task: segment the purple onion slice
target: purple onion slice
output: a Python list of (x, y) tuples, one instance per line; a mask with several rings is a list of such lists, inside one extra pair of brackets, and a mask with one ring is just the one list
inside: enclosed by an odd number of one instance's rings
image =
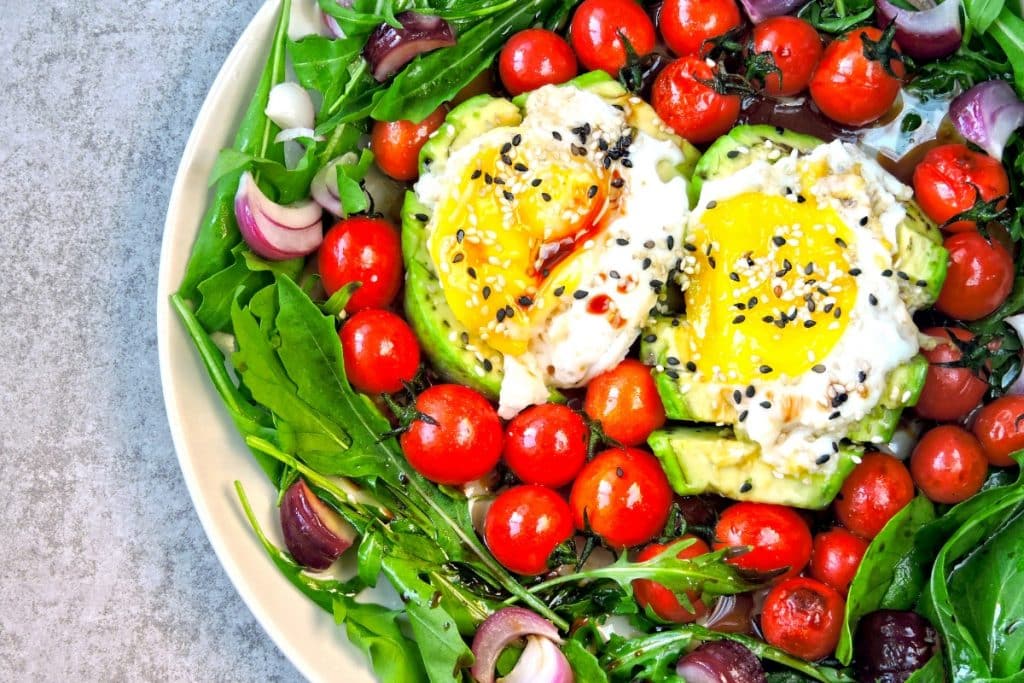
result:
[(918, 11), (907, 10), (899, 7), (886, 0), (876, 0), (877, 20), (882, 27), (888, 26), (891, 21), (896, 23), (895, 39), (901, 49), (908, 55), (916, 59), (927, 60), (937, 59), (953, 53), (959, 48), (962, 42), (962, 32), (960, 18), (961, 0), (945, 0), (937, 5), (931, 0), (923, 0), (919, 3), (923, 8)]
[(369, 64), (374, 78), (379, 82), (384, 82), (419, 54), (443, 47), (455, 46), (455, 39), (451, 24), (437, 16), (421, 14), (413, 11), (405, 11), (395, 16), (402, 25), (400, 29), (385, 23), (377, 27), (370, 36), (362, 54)]
[(768, 18), (788, 14), (792, 12), (806, 4), (808, 0), (741, 0), (744, 9), (752, 22), (756, 24), (761, 22)]
[(949, 116), (958, 132), (965, 138), (981, 147), (995, 159), (1001, 160), (1007, 143), (1012, 133), (1024, 123), (1024, 103), (1018, 97), (1010, 84), (1001, 80), (990, 80), (976, 85), (955, 99), (950, 106)]
[(280, 509), (281, 525), (286, 546), (296, 562), (313, 570), (326, 570), (354, 543), (358, 533), (332, 509), (315, 495), (303, 479), (299, 479), (285, 492)]
[(562, 643), (558, 631), (553, 623), (529, 610), (519, 607), (507, 607), (496, 612), (486, 619), (477, 630), (471, 648), (475, 658), (471, 673), (477, 683), (493, 683), (496, 663), (503, 650), (511, 643), (525, 636), (540, 636), (557, 644)]
[(729, 640), (718, 640), (706, 643), (681, 658), (676, 667), (677, 674), (689, 683), (766, 683), (767, 677), (760, 661), (749, 648), (737, 642)]
[(253, 252), (268, 260), (285, 260), (307, 255), (318, 248), (323, 238), (322, 217), (323, 211), (317, 203), (308, 199), (292, 205), (280, 205), (270, 200), (259, 188), (249, 171), (242, 174), (234, 202), (235, 215), (242, 237)]

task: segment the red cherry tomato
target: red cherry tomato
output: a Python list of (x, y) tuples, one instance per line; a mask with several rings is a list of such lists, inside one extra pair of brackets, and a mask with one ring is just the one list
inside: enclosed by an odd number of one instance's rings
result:
[(967, 499), (981, 489), (987, 473), (988, 462), (978, 441), (970, 432), (953, 425), (942, 425), (925, 433), (915, 448), (910, 459), (910, 469), (913, 479), (929, 499), (937, 503), (955, 504)]
[(571, 537), (574, 530), (570, 508), (563, 498), (549, 488), (533, 485), (522, 485), (503, 491), (493, 502), (486, 515), (484, 525), (484, 536), (488, 547), (497, 560), (510, 571), (527, 576), (534, 576), (547, 571), (549, 558), (557, 546)]
[(816, 579), (832, 587), (841, 593), (846, 594), (869, 544), (845, 529), (837, 527), (815, 536), (810, 564), (810, 573)]
[(741, 104), (739, 96), (720, 94), (704, 83), (714, 78), (716, 69), (698, 56), (685, 56), (669, 64), (657, 77), (652, 88), (652, 104), (660, 118), (679, 135), (696, 144), (710, 142), (727, 132), (737, 121)]
[(789, 16), (780, 16), (770, 18), (755, 26), (752, 37), (752, 53), (770, 53), (781, 74), (772, 72), (765, 77), (765, 92), (771, 96), (792, 96), (804, 90), (808, 85), (815, 68), (821, 58), (823, 51), (821, 39), (814, 27), (804, 20)]
[(664, 409), (649, 368), (637, 360), (625, 359), (617, 366), (593, 379), (588, 386), (583, 409), (593, 419), (599, 421), (605, 434), (623, 445), (632, 446), (643, 443), (653, 431), (664, 425), (666, 418)]
[(772, 588), (765, 601), (761, 621), (765, 639), (768, 643), (793, 655), (809, 661), (820, 659), (833, 652), (838, 643), (842, 627), (845, 604), (843, 597), (833, 588), (814, 579), (800, 577), (786, 580)]
[(983, 407), (977, 414), (973, 427), (973, 432), (978, 439), (990, 464), (997, 467), (1005, 467), (1017, 464), (1010, 455), (1024, 449), (1024, 396), (1004, 396)]
[(949, 341), (955, 336), (958, 340), (969, 341), (975, 336), (963, 328), (927, 328), (922, 334), (944, 341), (931, 349), (922, 349), (922, 353), (930, 364), (923, 389), (914, 410), (922, 417), (941, 422), (955, 421), (964, 417), (977, 407), (988, 390), (988, 383), (967, 368), (944, 366), (944, 364), (960, 362), (962, 351)]
[(441, 384), (429, 388), (416, 397), (416, 410), (431, 419), (432, 423), (421, 418), (415, 419), (401, 437), (400, 442), (407, 459), (414, 469), (428, 479), (436, 483), (451, 485), (461, 485), (480, 478), (492, 470), (499, 460), (502, 447), (502, 425), (494, 409), (482, 395), (467, 387), (451, 384)]
[(559, 84), (571, 79), (578, 73), (575, 55), (567, 42), (555, 32), (543, 29), (527, 29), (514, 35), (508, 40), (499, 57), (499, 73), (506, 90), (513, 95), (533, 90), (549, 84)]
[(740, 25), (742, 20), (738, 6), (734, 0), (666, 0), (663, 4), (658, 17), (658, 27), (663, 39), (672, 51), (680, 56), (706, 53), (705, 41), (721, 36)]
[(419, 123), (403, 120), (390, 122), (380, 121), (375, 122), (371, 134), (370, 146), (374, 154), (375, 161), (382, 172), (394, 179), (401, 181), (415, 180), (419, 176), (418, 163), (419, 153), (431, 134), (439, 128), (444, 120), (447, 112), (445, 107), (441, 106)]
[(944, 224), (956, 215), (973, 207), (978, 199), (989, 201), (1009, 194), (1009, 182), (1006, 170), (999, 161), (985, 154), (973, 151), (963, 144), (947, 144), (930, 149), (914, 170), (913, 181), (916, 200), (928, 217), (950, 232), (960, 232), (978, 229), (975, 221), (957, 221), (949, 225)]
[[(890, 110), (900, 90), (901, 82), (886, 71), (881, 62), (866, 57), (864, 40), (877, 41), (882, 37), (882, 31), (873, 27), (856, 28), (835, 40), (826, 47), (810, 82), (810, 91), (813, 101), (826, 116), (835, 121), (851, 126), (862, 126), (877, 120)], [(902, 63), (895, 59), (890, 62), (893, 72), (902, 76), (904, 72)]]
[[(640, 579), (632, 581), (634, 593), (638, 603), (643, 610), (649, 606), (657, 616), (666, 621), (676, 623), (691, 623), (708, 611), (701, 599), (699, 591), (688, 591), (687, 595), (694, 611), (685, 608), (673, 592), (663, 585), (650, 580)], [(701, 539), (691, 534), (687, 534), (677, 540), (693, 539), (694, 543), (678, 552), (676, 556), (680, 559), (690, 559), (710, 552), (708, 545)], [(636, 557), (636, 561), (646, 561), (663, 552), (669, 545), (654, 543), (643, 548)]]
[(1014, 265), (1010, 253), (997, 241), (990, 242), (978, 232), (962, 232), (948, 236), (943, 243), (949, 254), (949, 265), (946, 279), (935, 306), (939, 310), (954, 318), (970, 321), (979, 319), (995, 311), (1007, 298), (1012, 288), (1014, 275)]
[(667, 479), (657, 459), (647, 452), (633, 448), (605, 450), (584, 466), (572, 487), (570, 501), (576, 527), (584, 531), (587, 526), (610, 546), (619, 549), (644, 543), (655, 537), (663, 528), (668, 517), (673, 495)]
[(806, 521), (793, 509), (779, 505), (751, 502), (742, 502), (732, 505), (723, 512), (715, 529), (714, 550), (739, 546), (752, 546), (752, 550), (729, 560), (733, 564), (744, 569), (760, 572), (769, 572), (786, 569), (785, 577), (795, 576), (801, 572), (810, 559), (812, 548), (812, 537)]
[(906, 467), (898, 460), (892, 456), (876, 452), (864, 454), (861, 464), (857, 465), (845, 481), (835, 502), (835, 513), (840, 522), (852, 532), (866, 539), (873, 539), (894, 515), (912, 500), (915, 493), (914, 484)]
[(584, 0), (576, 10), (570, 26), (570, 41), (581, 64), (588, 70), (603, 70), (613, 76), (626, 64), (627, 54), (620, 33), (624, 36), (638, 55), (642, 56), (652, 51), (657, 41), (653, 23), (640, 4), (632, 0)]
[(399, 232), (392, 224), (381, 218), (355, 217), (340, 221), (326, 233), (318, 253), (318, 267), (325, 291), (331, 295), (343, 286), (352, 282), (361, 282), (360, 286), (350, 298), (344, 310), (351, 313), (367, 308), (385, 308), (393, 301), (402, 283), (403, 265)]
[(580, 415), (563, 405), (555, 404), (544, 404), (529, 408), (518, 415), (507, 425), (504, 450), (505, 461), (511, 471), (525, 483), (546, 485), (554, 488), (570, 483), (576, 476), (585, 463), (589, 439), (589, 429)]
[(365, 309), (355, 314), (343, 326), (339, 333), (343, 350), (345, 370), (349, 380), (356, 389), (369, 394), (393, 393), (402, 389), (405, 382), (411, 381), (417, 373), (420, 361), (420, 350), (416, 337), (407, 323), (399, 316), (389, 311), (380, 309)]

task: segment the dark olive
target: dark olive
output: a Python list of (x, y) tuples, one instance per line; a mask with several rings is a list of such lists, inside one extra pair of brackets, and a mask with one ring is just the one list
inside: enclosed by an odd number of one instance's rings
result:
[(299, 479), (289, 487), (284, 496), (280, 508), (280, 519), (286, 547), (297, 563), (314, 570), (328, 569), (340, 555), (352, 545), (357, 535), (356, 530), (346, 522), (331, 508), (316, 496), (303, 480)]
[(709, 641), (682, 657), (677, 664), (675, 672), (688, 683), (766, 683), (766, 674), (759, 660), (750, 649), (737, 642), (729, 640)]
[(936, 652), (938, 640), (937, 633), (930, 623), (917, 613), (909, 611), (881, 610), (869, 614), (862, 618), (857, 628), (854, 663), (858, 681), (869, 683), (904, 683), (913, 672), (923, 667)]

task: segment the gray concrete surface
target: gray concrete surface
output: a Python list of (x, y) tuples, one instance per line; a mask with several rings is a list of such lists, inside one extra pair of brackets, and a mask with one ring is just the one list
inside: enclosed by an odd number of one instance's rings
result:
[(160, 393), (154, 307), (159, 247), (165, 210), (177, 162), (203, 98), (224, 58), (261, 0), (18, 1), (0, 0), (0, 381), (0, 680), (159, 681), (263, 681), (300, 679), (241, 602), (215, 558), (193, 510), (174, 455)]

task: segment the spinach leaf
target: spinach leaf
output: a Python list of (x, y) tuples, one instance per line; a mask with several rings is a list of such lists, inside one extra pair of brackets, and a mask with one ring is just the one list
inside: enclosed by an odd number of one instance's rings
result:
[(440, 605), (426, 606), (413, 602), (406, 604), (406, 609), (418, 649), (431, 683), (445, 683), (461, 679), (460, 670), (473, 664), (474, 658), (472, 652), (463, 640), (452, 619)]
[(371, 603), (359, 603), (351, 599), (337, 599), (334, 604), (335, 622), (345, 624), (348, 639), (365, 653), (371, 662), (375, 673), (382, 683), (419, 683), (428, 679), (415, 643), (404, 635), (398, 621), (402, 613)]
[(289, 41), (288, 50), (292, 65), (299, 83), (305, 88), (318, 91), (323, 97), (325, 102), (330, 101), (329, 93), (347, 80), (349, 65), (358, 58), (363, 44), (355, 38), (329, 39), (321, 36), (311, 35), (296, 41)]
[(215, 273), (199, 284), (198, 289), (201, 295), (200, 304), (196, 310), (196, 317), (207, 331), (231, 331), (231, 307), (236, 300), (243, 305), (258, 291), (272, 283), (275, 273), (296, 279), (304, 266), (303, 258), (274, 262), (263, 260), (249, 250), (248, 246), (241, 242), (232, 249), (234, 260), (232, 264), (223, 270)]
[(843, 627), (835, 655), (842, 664), (849, 664), (853, 655), (853, 634), (861, 617), (878, 609), (909, 609), (915, 604), (925, 583), (927, 568), (931, 555), (915, 548), (914, 538), (919, 529), (934, 518), (934, 506), (923, 496), (918, 496), (889, 520), (867, 549), (848, 592)]
[(964, 8), (969, 26), (978, 32), (983, 34), (987, 32), (1006, 4), (1006, 0), (964, 0)]

